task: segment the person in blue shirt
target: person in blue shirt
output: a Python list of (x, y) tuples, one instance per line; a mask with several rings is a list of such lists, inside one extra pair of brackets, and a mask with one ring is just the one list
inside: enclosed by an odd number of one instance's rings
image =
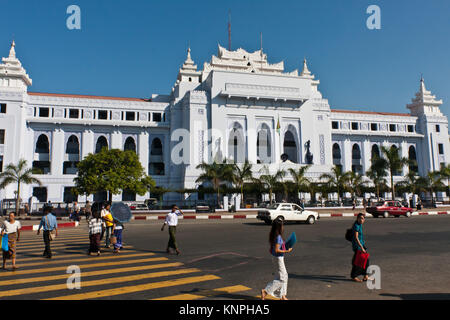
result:
[(275, 279), (268, 284), (265, 289), (261, 290), (261, 298), (263, 301), (268, 294), (282, 300), (288, 300), (286, 296), (287, 292), (288, 274), (284, 262), (284, 254), (292, 251), (292, 247), (286, 250), (284, 241), (282, 236), (284, 230), (283, 221), (279, 219), (275, 219), (272, 224), (272, 228), (269, 235), (270, 251), (272, 255), (272, 260), (276, 277)]
[[(355, 258), (358, 250), (366, 254), (367, 250), (365, 243), (363, 229), (363, 225), (365, 221), (365, 216), (363, 213), (359, 213), (355, 222), (352, 229), (353, 231), (352, 247), (354, 254), (352, 260), (352, 264), (351, 277), (353, 281), (358, 282), (367, 281), (369, 278), (367, 274), (367, 269), (369, 265), (369, 260), (367, 260), (366, 268), (364, 269), (360, 267), (354, 265)], [(362, 281), (357, 277), (361, 275), (365, 276)]]
[(52, 209), (54, 209), (50, 206), (46, 205), (43, 210), (44, 214), (44, 216), (42, 217), (37, 233), (38, 236), (40, 233), (40, 229), (43, 228), (43, 238), (45, 246), (45, 250), (44, 251), (43, 256), (49, 259), (53, 258), (52, 257), (52, 254), (50, 244), (50, 234), (54, 229), (57, 237), (58, 233), (57, 228), (58, 227), (56, 218), (52, 213)]

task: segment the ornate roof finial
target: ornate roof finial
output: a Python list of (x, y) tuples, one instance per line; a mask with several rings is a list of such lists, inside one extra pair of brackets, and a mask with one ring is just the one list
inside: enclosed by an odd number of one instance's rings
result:
[(420, 91), (421, 93), (425, 93), (426, 91), (425, 85), (424, 81), (423, 74), (421, 74), (420, 85)]
[(14, 58), (16, 57), (15, 48), (15, 41), (13, 40), (11, 44), (11, 47), (9, 55), (10, 58)]
[(311, 74), (311, 73), (308, 68), (307, 66), (307, 62), (306, 58), (304, 58), (303, 63), (303, 69), (301, 73), (301, 76), (310, 76)]

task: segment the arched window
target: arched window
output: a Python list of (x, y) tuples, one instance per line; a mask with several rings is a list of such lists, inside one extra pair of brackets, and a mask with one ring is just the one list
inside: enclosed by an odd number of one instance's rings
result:
[(107, 140), (104, 136), (100, 136), (97, 141), (96, 146), (95, 152), (96, 154), (100, 152), (103, 148), (108, 148), (108, 144)]
[(354, 144), (352, 148), (352, 171), (356, 173), (362, 174), (361, 155), (361, 153), (360, 148), (358, 144)]
[(257, 135), (257, 155), (258, 163), (271, 163), (272, 161), (271, 162), (272, 153), (271, 132), (269, 128), (266, 124), (263, 124)]
[(80, 152), (79, 140), (78, 139), (75, 135), (71, 135), (73, 136), (70, 136), (66, 145), (66, 153), (69, 154), (79, 154)]
[(49, 141), (46, 135), (45, 134), (41, 134), (38, 139), (36, 143), (35, 153), (44, 153), (49, 154), (50, 151), (49, 146)]
[(342, 165), (341, 161), (342, 157), (341, 155), (341, 151), (340, 147), (338, 143), (334, 143), (333, 146), (332, 151), (333, 161), (333, 165), (340, 167), (340, 168), (342, 172)]
[(163, 146), (161, 140), (158, 138), (154, 138), (151, 145), (150, 155), (149, 170), (149, 174), (158, 176), (159, 175), (165, 175), (165, 167), (163, 159)]
[(418, 165), (417, 161), (416, 150), (414, 146), (410, 146), (408, 153), (409, 157), (409, 161), (410, 160), (413, 162), (409, 164), (409, 171), (412, 172), (418, 173)]
[(371, 152), (371, 159), (373, 162), (376, 158), (380, 158), (380, 151), (378, 145), (374, 144), (372, 147)]
[(283, 145), (284, 154), (286, 154), (291, 162), (298, 163), (298, 152), (297, 145), (295, 139), (295, 137), (292, 131), (292, 130), (296, 130), (294, 129), (290, 129), (285, 133)]
[(229, 136), (228, 145), (228, 159), (233, 161), (236, 163), (244, 163), (246, 158), (245, 151), (245, 140), (243, 131), (242, 126), (238, 123), (234, 123), (233, 127), (230, 132)]
[(160, 139), (158, 138), (154, 138), (151, 145), (151, 155), (162, 155), (163, 153), (162, 144)]
[(132, 137), (128, 137), (125, 142), (124, 149), (124, 151), (126, 151), (130, 150), (136, 153), (136, 145), (135, 141)]

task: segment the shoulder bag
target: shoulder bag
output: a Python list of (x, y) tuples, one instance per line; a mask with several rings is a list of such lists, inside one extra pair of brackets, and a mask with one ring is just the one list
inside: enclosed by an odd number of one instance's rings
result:
[(52, 230), (50, 230), (48, 221), (48, 217), (46, 216), (45, 218), (47, 226), (47, 228), (49, 232), (49, 240), (52, 241), (56, 238), (56, 233), (54, 229)]

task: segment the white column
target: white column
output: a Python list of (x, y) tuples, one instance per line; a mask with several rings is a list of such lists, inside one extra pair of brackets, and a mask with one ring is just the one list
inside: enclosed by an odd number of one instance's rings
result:
[(148, 133), (146, 131), (142, 132), (141, 132), (138, 138), (138, 154), (139, 160), (144, 169), (145, 174), (148, 174), (149, 154), (149, 137)]
[(52, 141), (51, 148), (51, 176), (59, 176), (63, 174), (63, 166), (65, 149), (64, 136), (64, 132), (60, 129), (56, 129), (53, 133), (51, 143)]
[(371, 163), (371, 154), (370, 141), (366, 139), (363, 143), (363, 148), (362, 152), (363, 156), (362, 162), (363, 160), (363, 171), (364, 173), (370, 169)]
[[(401, 146), (401, 157), (408, 158), (409, 158), (409, 153), (408, 146), (406, 141), (402, 141)], [(403, 168), (402, 172), (404, 176), (408, 174), (409, 172), (409, 166), (407, 165), (406, 164)]]
[(345, 139), (343, 143), (343, 155), (342, 153), (343, 159), (343, 172), (351, 171), (352, 167), (352, 154), (351, 143), (349, 139)]
[(90, 153), (94, 153), (94, 135), (92, 131), (90, 130), (84, 130), (82, 134), (81, 149), (81, 159), (83, 159)]
[(118, 149), (123, 150), (122, 134), (120, 131), (116, 130), (111, 134), (110, 150), (111, 149)]
[(247, 148), (248, 152), (247, 156), (249, 163), (256, 164), (257, 162), (257, 136), (255, 119), (253, 115), (249, 115), (247, 118)]

